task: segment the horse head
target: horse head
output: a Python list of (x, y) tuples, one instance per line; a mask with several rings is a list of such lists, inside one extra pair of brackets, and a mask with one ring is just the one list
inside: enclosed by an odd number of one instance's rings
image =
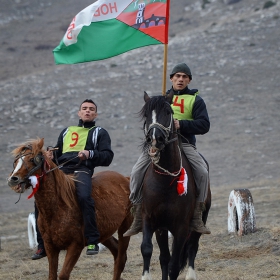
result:
[(23, 193), (24, 191), (32, 186), (31, 176), (35, 175), (39, 176), (40, 173), (42, 173), (41, 168), (44, 162), (44, 158), (42, 148), (44, 144), (44, 139), (31, 140), (21, 145), (12, 151), (12, 153), (14, 156), (14, 165), (13, 163), (14, 168), (10, 176), (7, 180), (8, 182), (8, 186), (12, 188), (15, 192), (19, 193)]
[(178, 139), (172, 135), (176, 132), (174, 130), (173, 115), (173, 111), (170, 105), (171, 105), (173, 97), (173, 93), (166, 96), (157, 96), (151, 97), (144, 91), (144, 96), (145, 104), (140, 112), (141, 116), (145, 121), (144, 127), (146, 139), (145, 145), (149, 147), (149, 154), (155, 161), (159, 161), (160, 152), (169, 144), (173, 142)]

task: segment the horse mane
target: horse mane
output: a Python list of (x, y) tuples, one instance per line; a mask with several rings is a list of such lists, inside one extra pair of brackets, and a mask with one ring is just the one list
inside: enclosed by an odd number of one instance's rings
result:
[[(75, 181), (75, 176), (66, 174), (58, 168), (51, 171), (55, 182), (54, 184), (59, 187), (55, 188), (56, 192), (56, 195), (60, 197), (67, 206), (71, 208), (78, 205), (76, 200)], [(41, 138), (35, 139), (30, 139), (23, 143), (13, 150), (12, 153), (15, 157), (26, 150), (25, 149), (29, 148), (34, 156), (38, 155), (38, 154), (42, 153), (46, 162), (49, 167), (46, 171), (54, 168), (57, 166), (51, 159), (47, 158), (46, 154), (44, 149), (40, 147), (41, 145)], [(49, 173), (44, 176), (49, 176)]]
[[(75, 206), (78, 206), (76, 198), (75, 181), (75, 176), (70, 174), (66, 174), (61, 170), (57, 168), (53, 170), (50, 172), (54, 174), (53, 175), (55, 181), (55, 185), (60, 187), (56, 188), (57, 195), (61, 197), (61, 198), (67, 206), (71, 208)], [(45, 156), (45, 161), (49, 164), (50, 168), (51, 169), (52, 169), (58, 166), (51, 160)], [(50, 173), (49, 173), (45, 176), (49, 176)], [(45, 154), (45, 151), (43, 151), (43, 154)]]
[(16, 156), (21, 153), (28, 148), (31, 149), (33, 154), (36, 155), (41, 152), (41, 148), (40, 150), (39, 145), (40, 140), (39, 138), (37, 139), (30, 139), (25, 142), (18, 144), (18, 147), (16, 148), (11, 152), (13, 156)]
[(150, 112), (151, 113), (154, 109), (157, 113), (158, 112), (162, 110), (166, 111), (166, 113), (171, 114), (173, 114), (173, 111), (170, 105), (167, 101), (165, 96), (161, 95), (159, 96), (154, 96), (149, 99), (150, 100), (146, 102), (142, 108), (139, 113), (139, 115), (142, 119), (142, 120), (146, 119), (146, 118)]

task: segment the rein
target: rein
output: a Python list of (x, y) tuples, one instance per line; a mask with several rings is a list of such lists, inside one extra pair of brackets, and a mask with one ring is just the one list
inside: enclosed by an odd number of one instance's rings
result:
[[(51, 172), (52, 171), (57, 170), (55, 169), (60, 169), (62, 167), (67, 163), (79, 157), (78, 155), (70, 159), (55, 167), (45, 172), (45, 174), (47, 174)], [(81, 162), (81, 159), (80, 162), (79, 161), (78, 166)]]
[(182, 159), (181, 152), (179, 146), (177, 146), (179, 150), (180, 160), (180, 167), (179, 171), (175, 172), (171, 172), (165, 169), (159, 165), (158, 165), (156, 161), (153, 160), (153, 158), (151, 158), (154, 165), (158, 168), (164, 172), (165, 173), (162, 173), (154, 169), (155, 172), (162, 175), (169, 175), (174, 177), (178, 176), (181, 172), (182, 166)]

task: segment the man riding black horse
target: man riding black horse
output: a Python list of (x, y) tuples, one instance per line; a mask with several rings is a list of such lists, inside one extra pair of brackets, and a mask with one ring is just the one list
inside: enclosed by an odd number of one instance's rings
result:
[[(189, 89), (188, 86), (192, 79), (192, 74), (190, 68), (184, 63), (180, 63), (174, 67), (170, 75), (170, 79), (172, 83), (172, 88), (166, 92), (168, 96), (171, 92), (174, 94), (172, 107), (174, 114), (174, 124), (176, 129), (179, 130), (182, 137), (182, 148), (192, 167), (198, 195), (196, 201), (195, 211), (191, 225), (192, 230), (204, 234), (209, 234), (211, 233), (202, 220), (202, 214), (205, 208), (205, 203), (207, 196), (209, 177), (207, 164), (198, 152), (196, 146), (196, 140), (195, 135), (201, 135), (207, 133), (210, 128), (210, 123), (206, 106), (204, 100), (200, 97), (197, 89)], [(143, 151), (133, 168), (131, 173), (130, 190), (131, 190), (130, 199), (133, 204), (134, 214), (134, 221), (130, 229), (123, 236), (131, 236), (139, 233), (142, 229), (142, 186), (144, 177), (147, 169), (151, 161), (147, 152)]]

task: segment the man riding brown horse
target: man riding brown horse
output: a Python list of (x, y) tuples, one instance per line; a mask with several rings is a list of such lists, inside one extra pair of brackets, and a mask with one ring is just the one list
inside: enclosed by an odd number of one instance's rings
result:
[[(80, 208), (82, 212), (84, 223), (84, 232), (87, 243), (87, 255), (93, 255), (98, 253), (99, 234), (95, 217), (95, 207), (93, 199), (91, 195), (92, 187), (91, 178), (94, 172), (94, 168), (98, 166), (109, 166), (112, 161), (114, 154), (111, 148), (111, 140), (108, 132), (104, 129), (95, 125), (95, 119), (97, 116), (97, 104), (90, 99), (86, 99), (81, 104), (78, 111), (79, 121), (78, 126), (71, 126), (63, 129), (59, 136), (56, 146), (55, 152), (57, 158), (58, 164), (67, 163), (62, 166), (61, 170), (68, 174), (75, 174), (76, 180), (76, 192)], [(38, 228), (38, 250), (32, 257), (33, 260), (39, 259), (46, 256), (42, 239)], [(53, 149), (47, 151), (47, 156), (53, 159)], [(35, 204), (35, 216), (37, 221), (38, 212)]]

